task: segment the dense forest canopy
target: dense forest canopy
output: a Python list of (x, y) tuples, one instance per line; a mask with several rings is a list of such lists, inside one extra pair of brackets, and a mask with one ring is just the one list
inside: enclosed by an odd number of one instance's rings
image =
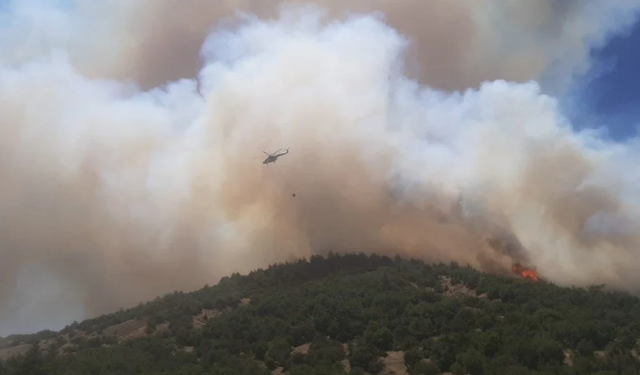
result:
[(584, 288), (562, 288), (536, 278), (496, 276), (455, 264), (428, 264), (415, 260), (363, 254), (330, 255), (286, 264), (280, 264), (242, 276), (238, 274), (223, 278), (219, 284), (188, 293), (175, 292), (133, 308), (72, 324), (59, 332), (43, 331), (33, 335), (16, 335), (0, 340), (0, 375), (27, 374), (166, 374), (189, 375), (217, 374), (244, 375), (287, 373), (293, 375), (363, 374), (438, 374), (445, 373), (479, 375), (572, 374), (625, 375), (638, 374), (640, 369), (637, 353), (640, 334), (640, 299), (618, 292), (604, 291), (602, 287)]

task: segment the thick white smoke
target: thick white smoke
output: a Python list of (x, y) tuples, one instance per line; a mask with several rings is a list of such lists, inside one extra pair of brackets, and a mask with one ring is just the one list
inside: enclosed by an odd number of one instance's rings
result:
[[(637, 144), (608, 144), (592, 133), (576, 132), (558, 110), (557, 100), (542, 93), (537, 82), (486, 81), (477, 88), (459, 92), (441, 92), (406, 76), (404, 64), (410, 41), (375, 15), (354, 15), (336, 21), (317, 7), (286, 8), (278, 19), (264, 20), (248, 15), (238, 27), (211, 32), (202, 49), (203, 66), (197, 79), (175, 80), (145, 92), (130, 81), (107, 79), (107, 71), (125, 70), (128, 55), (118, 55), (116, 43), (102, 46), (81, 44), (76, 32), (87, 26), (63, 13), (40, 16), (61, 28), (44, 44), (59, 47), (49, 54), (32, 39), (21, 52), (3, 54), (0, 69), (0, 260), (0, 333), (29, 327), (17, 317), (37, 307), (24, 301), (36, 294), (43, 315), (75, 298), (89, 316), (131, 305), (175, 289), (194, 289), (236, 271), (244, 272), (277, 261), (328, 251), (398, 252), (431, 260), (457, 260), (485, 269), (508, 268), (515, 259), (526, 259), (542, 276), (561, 284), (607, 283), (621, 288), (636, 289), (640, 235), (632, 230), (639, 224), (638, 177), (631, 164), (638, 154)], [(44, 299), (39, 288), (21, 286), (24, 267), (41, 267), (58, 285), (59, 300)], [(516, 255), (492, 247), (487, 238), (508, 235), (522, 244)], [(269, 167), (254, 158), (285, 146), (292, 152)], [(0, 37), (1, 52), (17, 45), (15, 22)], [(94, 36), (107, 30), (103, 23), (89, 33)], [(117, 17), (109, 27), (127, 21)]]

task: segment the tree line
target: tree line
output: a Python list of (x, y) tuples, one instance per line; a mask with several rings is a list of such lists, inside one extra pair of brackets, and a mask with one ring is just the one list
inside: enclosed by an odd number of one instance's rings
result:
[[(550, 283), (486, 274), (456, 263), (427, 264), (418, 260), (359, 254), (329, 254), (257, 270), (245, 276), (235, 274), (222, 279), (220, 283), (191, 293), (175, 292), (136, 307), (70, 325), (57, 334), (48, 346), (41, 348), (35, 340), (29, 352), (0, 363), (0, 374), (169, 374), (269, 374), (277, 367), (292, 375), (354, 374), (377, 374), (384, 368), (384, 359), (388, 352), (401, 351), (410, 374), (434, 375), (446, 372), (475, 375), (512, 374), (567, 374), (630, 375), (639, 373), (640, 362), (636, 357), (640, 326), (640, 300), (630, 295), (593, 288), (562, 288)], [(142, 317), (147, 320), (146, 336), (129, 340), (106, 337), (102, 331), (115, 324)], [(204, 310), (215, 310), (221, 314), (207, 319), (203, 327), (193, 325), (193, 318)], [(307, 344), (308, 351), (293, 350)], [(72, 344), (65, 347), (64, 334)]]

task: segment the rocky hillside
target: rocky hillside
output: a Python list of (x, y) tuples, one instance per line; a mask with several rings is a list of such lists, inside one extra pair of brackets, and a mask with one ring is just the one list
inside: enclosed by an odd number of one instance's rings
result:
[(0, 340), (0, 374), (176, 374), (180, 375), (223, 374), (280, 374), (303, 375), (347, 374), (552, 374), (638, 374), (640, 369), (636, 343), (640, 335), (640, 299), (620, 293), (606, 292), (601, 289), (561, 288), (540, 280), (517, 268), (519, 276), (507, 277), (487, 274), (454, 264), (429, 265), (418, 261), (359, 254), (316, 257), (295, 263), (278, 265), (243, 276), (237, 274), (192, 293), (173, 293), (136, 307), (73, 324), (58, 332), (44, 331), (34, 335), (11, 336)]

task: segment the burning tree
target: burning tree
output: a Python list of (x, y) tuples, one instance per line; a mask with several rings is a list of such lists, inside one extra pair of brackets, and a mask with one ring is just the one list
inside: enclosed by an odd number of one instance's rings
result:
[(539, 277), (537, 271), (533, 268), (528, 267), (524, 266), (519, 263), (515, 263), (512, 267), (512, 272), (517, 275), (524, 278), (528, 278), (534, 281), (539, 281)]

